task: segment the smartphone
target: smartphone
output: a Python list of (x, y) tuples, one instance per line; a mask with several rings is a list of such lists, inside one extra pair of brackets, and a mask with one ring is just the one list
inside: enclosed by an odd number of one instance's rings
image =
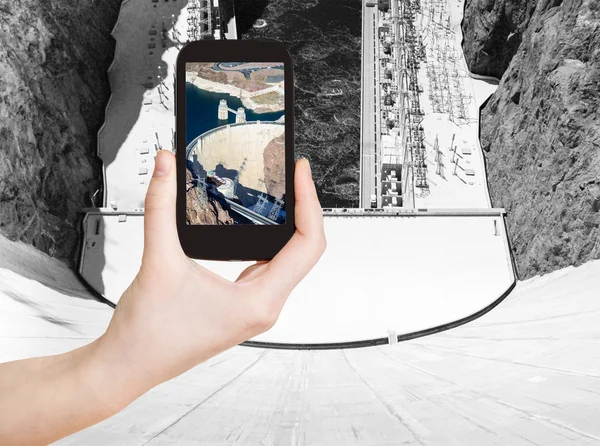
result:
[(294, 234), (294, 109), (292, 60), (286, 48), (276, 41), (208, 40), (187, 43), (179, 53), (176, 65), (175, 139), (177, 163), (177, 227), (182, 248), (189, 257), (210, 260), (271, 260)]

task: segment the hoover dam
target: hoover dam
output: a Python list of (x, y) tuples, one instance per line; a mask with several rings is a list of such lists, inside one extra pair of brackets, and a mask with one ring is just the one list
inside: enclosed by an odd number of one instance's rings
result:
[(226, 124), (208, 131), (193, 139), (186, 149), (187, 168), (202, 182), (201, 187), (206, 188), (207, 174), (216, 175), (220, 182), (226, 183), (217, 188), (216, 194), (227, 202), (233, 214), (232, 218), (239, 215), (255, 224), (276, 224), (280, 216), (280, 210), (284, 207), (285, 181), (285, 156), (283, 139), (286, 125), (282, 122), (241, 121), (234, 124)]
[[(358, 0), (362, 2), (360, 208), (324, 208), (328, 248), (319, 264), (292, 294), (273, 329), (150, 391), (115, 417), (57, 443), (67, 445), (222, 444), (325, 445), (600, 444), (597, 401), (600, 389), (600, 329), (597, 323), (600, 261), (518, 282), (503, 210), (492, 206), (486, 179), (486, 168), (479, 137), (479, 108), (497, 88), (494, 79), (475, 79), (468, 71), (461, 49), (464, 0)], [(84, 235), (77, 274), (31, 247), (0, 238), (0, 361), (58, 353), (83, 345), (102, 334), (121, 295), (139, 269), (143, 245), (143, 201), (157, 150), (173, 148), (173, 70), (178, 50), (185, 41), (204, 37), (237, 38), (234, 16), (226, 10), (228, 2), (125, 0), (113, 32), (116, 42), (115, 59), (109, 71), (112, 96), (106, 110), (106, 121), (98, 135), (98, 156), (103, 160), (104, 182), (102, 206), (84, 209)], [(220, 151), (222, 131), (241, 134), (244, 125), (234, 124), (202, 137), (188, 147), (195, 161), (212, 169), (226, 156), (256, 173), (265, 172), (260, 155), (246, 161)], [(201, 262), (205, 266), (231, 280), (249, 263)], [(257, 147), (281, 135), (284, 125), (266, 122)], [(248, 187), (264, 191), (264, 179)]]
[[(600, 391), (600, 328), (597, 321), (600, 305), (596, 294), (600, 286), (600, 261), (520, 282), (508, 297), (493, 310), (466, 325), (418, 339), (357, 349), (313, 350), (283, 350), (238, 346), (149, 392), (113, 418), (56, 443), (62, 445), (169, 445), (173, 444), (374, 445), (423, 444), (427, 445), (510, 444), (596, 445), (600, 443), (597, 402)], [(0, 240), (0, 361), (58, 353), (86, 344), (104, 332), (113, 310), (93, 297), (67, 267), (28, 246)], [(399, 308), (398, 318), (408, 309)]]
[[(417, 23), (416, 6), (395, 1), (380, 8), (363, 2), (363, 82), (361, 182), (370, 189), (360, 197), (367, 205), (360, 208), (324, 209), (326, 233), (330, 247), (320, 263), (291, 296), (276, 327), (252, 342), (312, 346), (385, 339), (390, 331), (400, 337), (435, 329), (469, 318), (505, 297), (516, 282), (504, 218), (504, 210), (490, 207), (481, 150), (477, 144), (477, 104), (483, 102), (492, 90), (475, 89), (476, 83), (462, 67), (462, 82), (474, 92), (470, 104), (472, 120), (454, 123), (448, 113), (434, 113), (428, 95), (420, 94), (421, 110), (408, 101), (410, 89), (405, 78), (407, 48), (414, 43), (402, 37), (409, 19)], [(79, 265), (80, 275), (102, 298), (115, 305), (137, 272), (143, 247), (143, 198), (157, 149), (172, 146), (172, 99), (168, 89), (173, 81), (173, 65), (181, 36), (189, 36), (192, 11), (187, 4), (159, 3), (157, 7), (149, 6), (148, 27), (161, 22), (164, 14), (172, 18), (166, 23), (164, 51), (159, 56), (167, 68), (152, 72), (156, 84), (142, 95), (138, 111), (121, 109), (120, 104), (136, 104), (130, 97), (137, 78), (128, 71), (137, 71), (128, 54), (146, 46), (145, 35), (139, 46), (118, 44), (121, 40), (132, 42), (125, 24), (143, 3), (125, 2), (113, 34), (117, 40), (115, 59), (108, 76), (116, 84), (99, 140), (107, 174), (104, 207), (85, 210), (85, 237)], [(454, 132), (457, 148), (441, 146), (420, 161), (426, 165), (440, 163), (462, 166), (455, 175), (417, 166), (417, 154), (413, 149), (414, 124), (408, 118), (401, 123), (400, 117), (411, 113), (426, 118), (435, 114), (436, 125), (425, 126), (418, 147), (434, 147), (434, 128), (438, 141)], [(235, 278), (247, 263), (199, 262), (229, 279)], [(134, 119), (130, 131), (119, 146), (108, 126), (113, 122), (127, 122)], [(450, 19), (444, 22), (458, 34), (461, 9), (445, 7), (440, 10)], [(437, 21), (423, 20), (424, 33), (430, 29), (456, 40), (449, 30), (439, 31)], [(207, 144), (221, 135), (242, 130), (235, 124), (207, 136)], [(392, 71), (392, 84), (384, 82), (385, 70), (378, 69), (384, 63), (398, 68)], [(203, 148), (197, 155), (211, 166), (219, 161)], [(417, 168), (427, 176), (428, 189), (418, 188)], [(446, 4), (445, 0), (433, 0), (423, 4), (423, 11)], [(382, 105), (393, 91), (397, 97), (394, 107)], [(396, 114), (396, 126), (379, 125)], [(387, 40), (393, 41), (395, 50), (386, 55)], [(366, 164), (369, 139), (374, 152)], [(474, 178), (465, 176), (466, 166), (475, 173)], [(373, 207), (369, 196), (376, 195), (377, 205)], [(338, 311), (341, 298), (346, 311)], [(414, 68), (414, 75), (427, 76)], [(284, 125), (268, 124), (273, 130)], [(408, 306), (413, 313), (399, 311)], [(241, 165), (244, 159), (230, 160)], [(400, 13), (408, 18), (400, 23)], [(252, 170), (260, 171), (260, 161)], [(440, 307), (436, 313), (427, 310)]]
[[(285, 127), (283, 123), (258, 122), (253, 123), (228, 125), (215, 129), (204, 134), (187, 147), (188, 152), (187, 159), (192, 160), (192, 164), (203, 170), (208, 171), (217, 169), (216, 174), (222, 177), (227, 177), (227, 169), (232, 170), (234, 176), (238, 178), (238, 183), (258, 193), (268, 193), (266, 185), (265, 174), (264, 151), (270, 142), (283, 135)], [(218, 166), (222, 166), (223, 174), (218, 170)]]

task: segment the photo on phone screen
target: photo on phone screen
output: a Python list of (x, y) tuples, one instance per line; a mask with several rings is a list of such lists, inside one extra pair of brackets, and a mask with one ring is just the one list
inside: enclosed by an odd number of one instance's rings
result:
[(271, 225), (284, 224), (286, 220), (285, 193), (285, 106), (284, 63), (264, 62), (195, 62), (186, 64), (185, 122), (186, 128), (186, 224), (191, 225), (222, 225), (245, 224)]

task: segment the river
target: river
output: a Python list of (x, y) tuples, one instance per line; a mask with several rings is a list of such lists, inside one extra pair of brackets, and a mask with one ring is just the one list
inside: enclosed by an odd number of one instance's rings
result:
[[(296, 156), (309, 158), (322, 207), (357, 207), (359, 191), (360, 118), (361, 98), (361, 39), (362, 33), (361, 0), (236, 0), (235, 4), (239, 35), (242, 39), (275, 39), (285, 44), (291, 53), (295, 66), (295, 84)], [(259, 18), (266, 21), (266, 27), (257, 29), (252, 28), (252, 23)]]

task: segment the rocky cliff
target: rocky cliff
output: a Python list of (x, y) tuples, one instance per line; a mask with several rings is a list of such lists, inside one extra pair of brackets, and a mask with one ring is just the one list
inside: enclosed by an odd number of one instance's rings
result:
[(216, 201), (213, 197), (209, 197), (203, 188), (197, 187), (197, 182), (193, 177), (190, 171), (186, 170), (186, 222), (189, 224), (214, 225), (227, 225), (234, 224), (234, 219), (230, 216), (227, 204)]
[[(76, 1), (52, 0), (15, 0), (0, 2), (0, 160), (0, 233), (12, 240), (22, 240), (53, 256), (72, 262), (79, 240), (79, 212), (83, 206), (92, 206), (92, 196), (102, 185), (101, 164), (96, 155), (96, 134), (104, 119), (104, 109), (110, 95), (107, 72), (114, 55), (114, 42), (110, 34), (118, 16), (121, 0), (80, 0)], [(100, 205), (100, 192), (95, 204)]]
[(505, 207), (508, 212), (508, 225), (520, 277), (525, 278), (571, 265), (577, 265), (600, 256), (600, 3), (596, 0), (467, 0), (463, 25), (465, 56), (473, 73), (502, 77), (499, 88), (482, 109), (481, 138), (487, 163), (489, 187), (494, 206)]
[(286, 193), (285, 174), (285, 134), (280, 135), (282, 136), (273, 139), (267, 146), (264, 151), (263, 157), (264, 161), (264, 172), (265, 184), (268, 194), (274, 197), (282, 197)]
[(500, 78), (507, 69), (512, 58), (518, 50), (532, 15), (536, 8), (537, 0), (504, 0), (500, 1), (488, 0), (466, 0), (463, 25), (464, 43), (465, 54), (471, 71), (478, 74)]

